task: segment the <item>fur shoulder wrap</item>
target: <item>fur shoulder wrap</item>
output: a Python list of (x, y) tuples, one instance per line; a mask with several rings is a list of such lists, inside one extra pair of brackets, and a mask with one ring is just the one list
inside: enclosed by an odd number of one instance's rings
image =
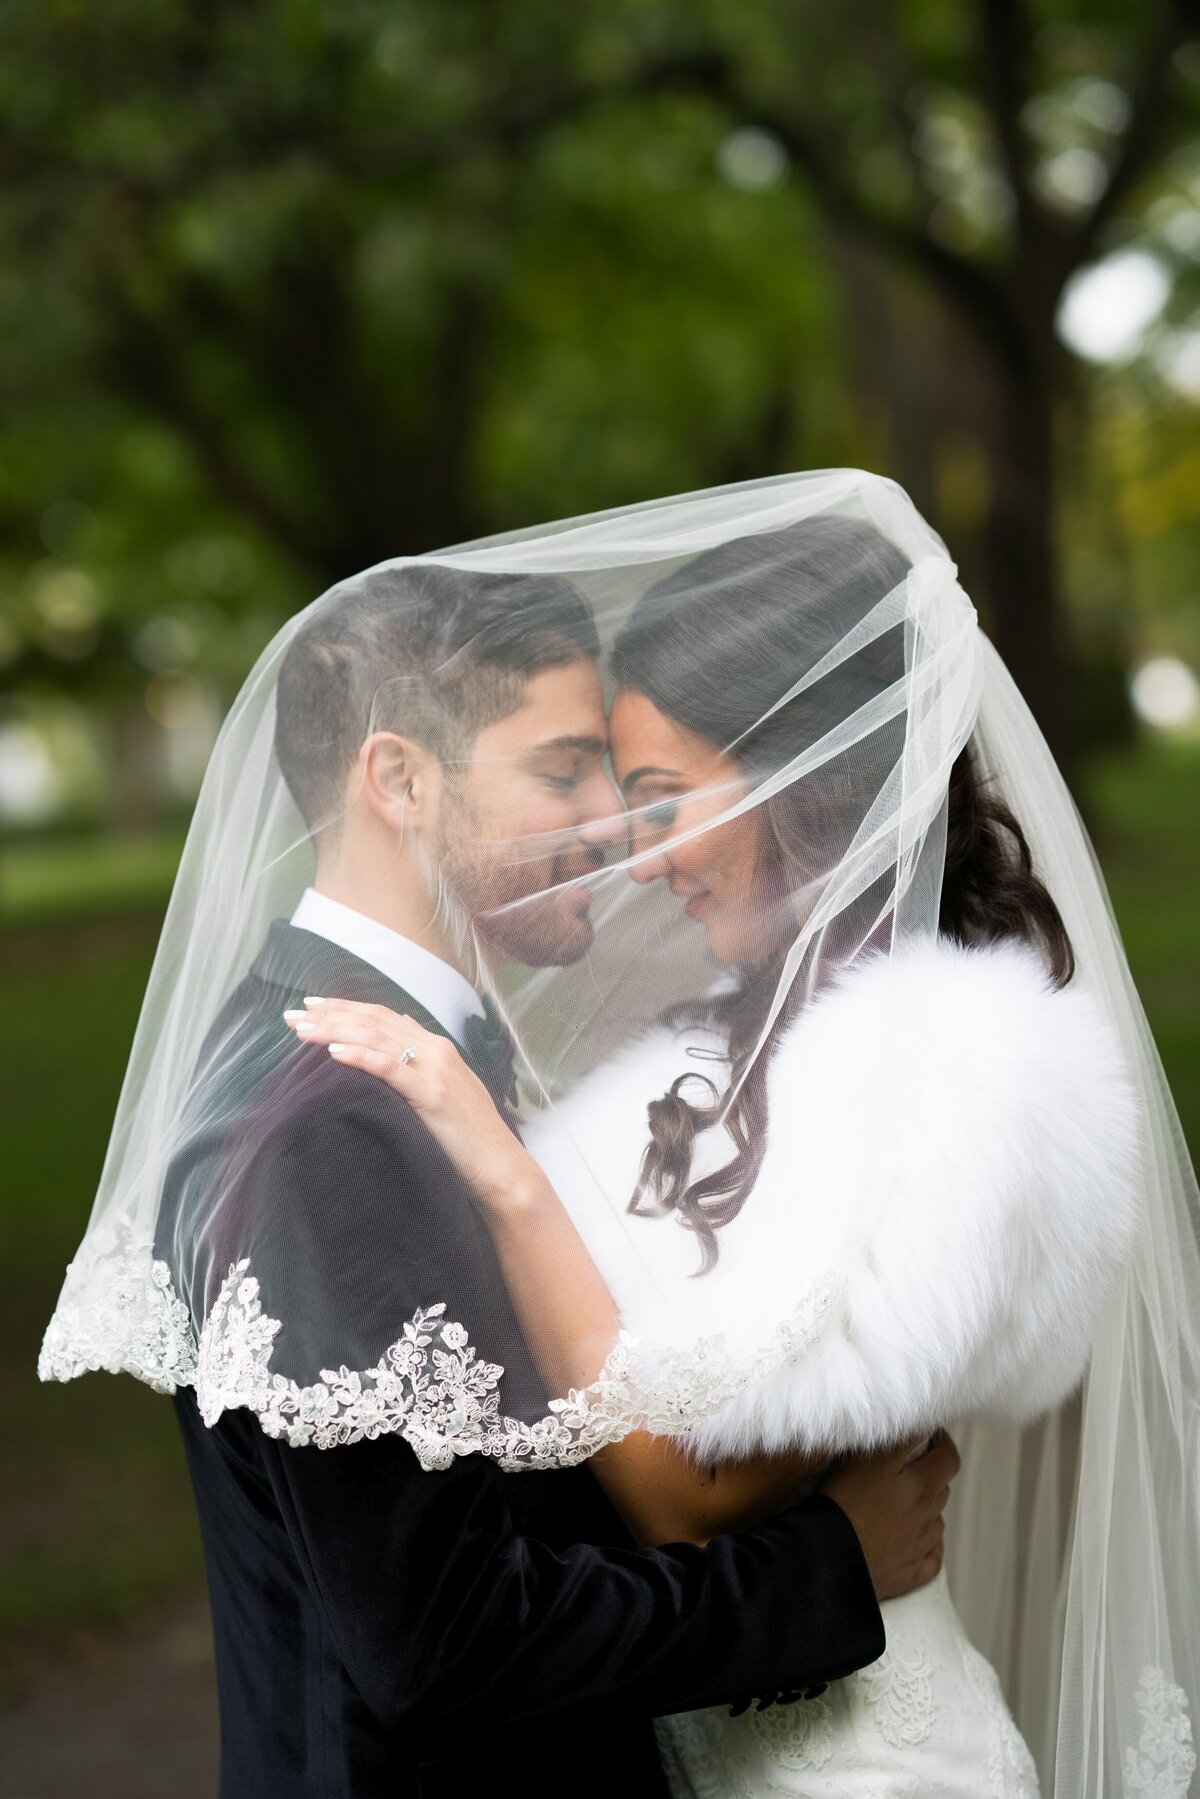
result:
[[(778, 1043), (768, 1071), (769, 1141), (758, 1182), (738, 1217), (718, 1232), (718, 1264), (698, 1278), (699, 1244), (677, 1217), (628, 1214), (647, 1133), (646, 1106), (684, 1072), (707, 1075), (723, 1093), (727, 1067), (703, 1032), (655, 1029), (585, 1079), (525, 1133), (608, 1280), (629, 1331), (653, 1346), (720, 1338), (720, 1352), (750, 1357), (828, 1276), (837, 1290), (817, 1344), (766, 1373), (694, 1435), (697, 1451), (713, 1458), (788, 1446), (835, 1452), (898, 1441), (975, 1414), (1026, 1421), (1063, 1400), (1082, 1378), (1101, 1306), (1128, 1252), (1135, 1227), (1139, 1116), (1116, 1036), (1097, 998), (1074, 984), (1056, 991), (1036, 953), (1021, 943), (968, 949), (944, 940), (861, 961), (806, 1009)], [(694, 1173), (723, 1166), (733, 1152), (722, 1126), (698, 1137)]]

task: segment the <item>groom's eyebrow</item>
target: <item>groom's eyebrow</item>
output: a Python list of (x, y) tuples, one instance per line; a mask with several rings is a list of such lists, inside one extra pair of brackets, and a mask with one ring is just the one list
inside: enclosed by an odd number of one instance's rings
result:
[(535, 755), (562, 750), (574, 751), (578, 753), (602, 755), (607, 747), (603, 739), (593, 735), (582, 735), (564, 734), (537, 744), (529, 754)]

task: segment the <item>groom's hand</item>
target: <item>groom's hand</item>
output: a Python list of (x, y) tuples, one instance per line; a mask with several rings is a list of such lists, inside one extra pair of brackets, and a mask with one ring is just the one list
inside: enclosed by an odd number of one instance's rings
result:
[(944, 1510), (950, 1495), (950, 1484), (960, 1468), (959, 1452), (947, 1432), (940, 1430), (921, 1454), (926, 1438), (876, 1455), (847, 1461), (825, 1482), (822, 1491), (844, 1509), (858, 1536), (880, 1601), (903, 1595), (931, 1581), (941, 1569), (944, 1549)]

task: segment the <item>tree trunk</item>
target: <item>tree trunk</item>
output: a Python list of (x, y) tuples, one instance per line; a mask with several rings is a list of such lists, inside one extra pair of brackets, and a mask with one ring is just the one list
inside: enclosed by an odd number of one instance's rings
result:
[(1036, 718), (1068, 781), (1077, 766), (1079, 715), (1059, 586), (1056, 548), (1052, 384), (1024, 363), (993, 357), (994, 395), (986, 431), (990, 492), (983, 547), (991, 636)]

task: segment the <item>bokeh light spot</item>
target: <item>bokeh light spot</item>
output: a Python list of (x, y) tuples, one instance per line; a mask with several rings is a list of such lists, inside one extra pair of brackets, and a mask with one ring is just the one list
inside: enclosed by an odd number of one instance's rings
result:
[(1134, 672), (1130, 684), (1131, 701), (1138, 716), (1146, 723), (1160, 729), (1178, 728), (1191, 722), (1200, 712), (1200, 683), (1185, 662), (1173, 656), (1160, 656), (1149, 659)]

